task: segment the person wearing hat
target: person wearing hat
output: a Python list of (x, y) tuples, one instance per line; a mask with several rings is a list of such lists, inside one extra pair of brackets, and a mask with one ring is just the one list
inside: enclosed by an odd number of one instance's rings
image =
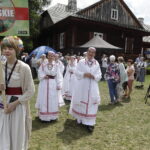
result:
[[(28, 145), (29, 139), (31, 133), (31, 129), (32, 121), (30, 113), (29, 101), (34, 94), (35, 89), (34, 87), (34, 83), (32, 77), (31, 71), (29, 66), (23, 62), (17, 59), (17, 57), (21, 49), (20, 48), (20, 43), (22, 43), (21, 39), (15, 36), (8, 36), (3, 39), (1, 43), (1, 49), (4, 55), (6, 56), (7, 60), (4, 64), (3, 69), (5, 76), (5, 88), (7, 101), (6, 102), (5, 106), (2, 99), (2, 97), (0, 97), (0, 150), (26, 150), (28, 149)], [(1, 85), (0, 87), (0, 91), (4, 90)]]
[(59, 111), (59, 90), (63, 89), (62, 88), (63, 78), (59, 68), (55, 61), (55, 53), (53, 52), (48, 52), (48, 61), (45, 65), (41, 65), (38, 71), (38, 77), (40, 81), (38, 91), (37, 100), (35, 106), (38, 110), (39, 114), (38, 115), (40, 120), (44, 122), (50, 122), (58, 119)]
[(75, 73), (77, 79), (75, 84), (72, 98), (70, 110), (70, 114), (75, 118), (77, 119), (77, 123), (80, 124), (82, 124), (86, 126), (89, 132), (93, 132), (94, 128), (94, 126), (96, 123), (96, 116), (100, 102), (100, 96), (98, 82), (101, 78), (101, 72), (99, 63), (94, 58), (96, 54), (96, 50), (94, 47), (90, 47), (87, 52), (87, 57), (84, 59), (80, 60), (78, 64), (74, 73)]

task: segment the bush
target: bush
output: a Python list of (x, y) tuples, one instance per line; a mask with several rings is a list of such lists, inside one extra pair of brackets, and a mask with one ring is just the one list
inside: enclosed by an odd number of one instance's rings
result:
[(146, 74), (150, 75), (150, 64), (146, 69)]

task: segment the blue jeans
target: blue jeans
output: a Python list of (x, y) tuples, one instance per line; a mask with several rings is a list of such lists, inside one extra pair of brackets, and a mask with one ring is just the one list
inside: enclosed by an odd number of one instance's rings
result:
[(109, 92), (111, 100), (111, 102), (115, 102), (117, 99), (117, 91), (116, 86), (117, 88), (117, 84), (118, 83), (114, 82), (115, 81), (111, 79), (106, 82), (108, 82)]

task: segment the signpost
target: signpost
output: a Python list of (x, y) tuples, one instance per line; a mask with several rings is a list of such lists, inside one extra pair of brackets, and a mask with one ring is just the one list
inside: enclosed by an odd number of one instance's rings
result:
[(17, 36), (29, 36), (29, 13), (28, 4), (28, 0), (0, 0), (0, 36), (16, 35)]

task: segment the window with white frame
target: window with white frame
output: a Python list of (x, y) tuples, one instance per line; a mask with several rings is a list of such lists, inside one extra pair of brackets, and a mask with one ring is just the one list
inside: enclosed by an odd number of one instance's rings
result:
[(111, 19), (116, 20), (118, 20), (118, 9), (111, 9)]
[(94, 36), (100, 36), (103, 40), (103, 33), (95, 32), (94, 31)]
[(60, 33), (60, 39), (59, 46), (60, 44), (60, 49), (64, 48), (64, 37), (65, 33)]

